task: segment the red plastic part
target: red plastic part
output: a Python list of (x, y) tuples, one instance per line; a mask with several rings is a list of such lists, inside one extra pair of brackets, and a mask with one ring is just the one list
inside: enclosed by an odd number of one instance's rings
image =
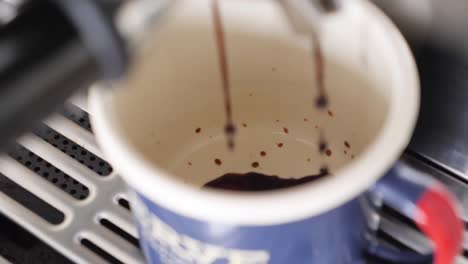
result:
[(419, 211), (417, 216), (416, 222), (418, 226), (432, 241), (435, 247), (434, 264), (454, 264), (456, 258), (461, 252), (463, 241), (463, 223), (459, 216), (455, 201), (450, 194), (443, 188), (439, 186), (435, 186), (423, 193), (417, 203)]

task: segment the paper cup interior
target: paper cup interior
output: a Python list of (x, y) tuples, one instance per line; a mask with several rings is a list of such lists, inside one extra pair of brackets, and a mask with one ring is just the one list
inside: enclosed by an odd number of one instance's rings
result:
[[(366, 15), (358, 5), (344, 5), (344, 12), (327, 17), (324, 22), (321, 38), (325, 60), (325, 84), (330, 103), (328, 109), (322, 111), (314, 107), (317, 91), (314, 61), (312, 55), (312, 42), (307, 37), (294, 34), (278, 2), (265, 0), (250, 1), (220, 1), (225, 36), (234, 120), (237, 128), (235, 151), (229, 151), (223, 129), (226, 121), (218, 56), (209, 1), (181, 1), (174, 11), (142, 50), (124, 88), (117, 91), (113, 102), (120, 127), (132, 145), (156, 166), (168, 172), (179, 180), (197, 187), (226, 173), (243, 173), (253, 171), (284, 177), (298, 177), (318, 173), (321, 166), (327, 163), (332, 174), (356, 159), (375, 139), (387, 118), (392, 84), (395, 73), (394, 61), (385, 51), (391, 48), (379, 30), (366, 21)], [(317, 149), (321, 129), (328, 143), (329, 155), (321, 155)], [(260, 166), (253, 168), (256, 161)]]

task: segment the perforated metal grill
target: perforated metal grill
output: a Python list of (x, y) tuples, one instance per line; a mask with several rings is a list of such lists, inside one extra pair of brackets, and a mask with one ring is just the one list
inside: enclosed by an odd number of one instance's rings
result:
[(13, 148), (9, 153), (9, 157), (10, 156), (28, 168), (33, 171), (38, 175), (46, 179), (64, 191), (72, 196), (77, 199), (82, 200), (88, 197), (89, 193), (89, 189), (84, 185), (75, 179), (70, 176), (35, 154), (22, 146), (16, 144)]
[(50, 223), (56, 225), (62, 223), (64, 219), (64, 214), (52, 206), (42, 200), (35, 195), (31, 193), (27, 190), (12, 181), (4, 175), (0, 174), (0, 190), (5, 194), (11, 198), (15, 199), (19, 203), (25, 207), (32, 211)]
[[(99, 175), (106, 176), (110, 174), (113, 170), (110, 164), (97, 156), (91, 152), (85, 149), (75, 142), (64, 136), (59, 133), (53, 129), (45, 125), (42, 125), (36, 130), (35, 134), (53, 146), (71, 157), (95, 172)], [(88, 115), (86, 115), (86, 119), (85, 123), (89, 123)], [(83, 116), (80, 120), (85, 118)]]
[(93, 132), (92, 131), (89, 115), (87, 112), (74, 105), (70, 103), (66, 103), (64, 107), (61, 112), (64, 116), (72, 121), (81, 127), (89, 131), (89, 132)]
[[(136, 229), (133, 224), (125, 189), (123, 182), (114, 172), (109, 163), (104, 160), (91, 132), (89, 116), (84, 110), (73, 105), (68, 105), (64, 111), (49, 118), (32, 134), (22, 137), (7, 155), (3, 155), (0, 159), (0, 211), (75, 263), (143, 263), (139, 247)], [(11, 251), (0, 250), (0, 255), (5, 256), (14, 263), (30, 263), (19, 256), (15, 258), (11, 256)], [(60, 229), (53, 228), (60, 224)]]

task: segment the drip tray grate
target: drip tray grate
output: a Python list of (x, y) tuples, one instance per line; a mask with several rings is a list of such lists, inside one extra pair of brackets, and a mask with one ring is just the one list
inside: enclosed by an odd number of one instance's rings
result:
[[(102, 154), (96, 145), (90, 124), (88, 112), (72, 104), (67, 104), (63, 110), (44, 121), (34, 132), (19, 139), (17, 144), (7, 153), (0, 157), (0, 212), (30, 232), (36, 239), (38, 238), (74, 263), (144, 263), (139, 248), (136, 229), (133, 223), (125, 187), (121, 179), (117, 176), (108, 162), (103, 159)], [(0, 263), (7, 261), (14, 263), (32, 263), (20, 256), (11, 256), (15, 252), (6, 248), (0, 248)], [(51, 259), (42, 263), (54, 263)], [(57, 263), (64, 263), (61, 258)]]
[[(23, 251), (16, 256), (11, 255), (17, 251), (8, 246), (2, 247), (1, 235), (0, 237), (0, 263), (32, 263), (64, 263), (69, 260), (75, 263), (143, 263), (137, 237), (137, 231), (133, 223), (124, 183), (113, 170), (110, 164), (106, 162), (95, 142), (89, 120), (89, 115), (80, 103), (81, 108), (72, 104), (67, 104), (63, 110), (49, 118), (32, 134), (22, 137), (10, 152), (0, 157), (0, 223), (3, 227), (1, 213), (32, 234), (25, 234), (41, 241), (58, 252), (50, 255), (64, 255), (56, 262), (47, 257), (41, 262), (39, 257), (32, 255), (28, 259)], [(384, 216), (381, 220), (378, 233), (385, 242), (397, 247), (421, 253), (430, 252), (429, 244), (418, 231), (400, 216), (384, 209)], [(449, 188), (457, 188), (458, 194), (468, 193), (468, 187), (461, 182), (453, 180), (447, 175), (440, 177), (441, 173), (433, 173), (448, 184)], [(456, 264), (468, 264), (468, 259), (462, 255)], [(28, 254), (34, 254), (33, 250), (27, 250)]]

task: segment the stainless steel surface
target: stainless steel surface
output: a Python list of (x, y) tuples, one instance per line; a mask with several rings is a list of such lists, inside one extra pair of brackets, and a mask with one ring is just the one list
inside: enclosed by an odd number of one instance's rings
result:
[[(412, 225), (408, 224), (409, 220), (401, 216), (396, 216), (383, 211), (380, 226), (380, 230), (407, 247), (421, 254), (426, 254), (432, 252), (432, 245), (424, 235)], [(468, 185), (464, 182), (434, 167), (411, 154), (408, 154), (403, 157), (404, 162), (410, 166), (422, 172), (432, 176), (446, 185), (455, 195), (457, 199), (461, 202), (462, 208), (460, 208), (465, 221), (467, 221), (468, 211)], [(468, 264), (468, 259), (462, 253), (457, 260), (456, 264)], [(465, 237), (463, 247), (463, 251), (468, 251), (468, 231), (465, 231)]]
[(425, 48), (419, 52), (417, 60), (419, 67), (421, 78), (421, 93), (422, 97), (420, 115), (418, 123), (412, 140), (409, 148), (414, 151), (424, 156), (462, 178), (468, 180), (468, 66), (468, 61), (464, 61), (460, 58), (431, 48)]
[(429, 241), (419, 232), (413, 228), (406, 225), (401, 221), (395, 218), (391, 217), (383, 218), (380, 226), (381, 230), (389, 234), (403, 244), (420, 254), (430, 254), (432, 251), (432, 247)]
[[(388, 234), (396, 240), (412, 250), (421, 254), (425, 254), (431, 252), (432, 248), (430, 243), (421, 233), (408, 226), (404, 223), (395, 218), (387, 217), (382, 221), (381, 228), (382, 231)], [(455, 264), (468, 264), (468, 259), (461, 254), (456, 260)], [(464, 248), (466, 251), (466, 244)], [(467, 236), (465, 232), (465, 237)]]
[[(75, 263), (135, 263), (142, 263), (143, 259), (136, 242), (137, 233), (129, 210), (122, 205), (122, 200), (126, 201), (126, 189), (120, 177), (101, 159), (102, 155), (87, 124), (87, 114), (75, 107), (75, 111), (68, 114), (63, 113), (54, 115), (44, 122), (49, 128), (23, 137), (19, 141), (26, 156), (17, 151), (0, 157), (0, 173), (44, 203), (56, 209), (63, 217), (57, 221), (52, 222), (42, 215), (40, 208), (25, 206), (23, 196), (9, 194), (3, 189), (0, 193), (0, 212), (20, 225)], [(105, 254), (90, 247), (89, 242), (99, 247)]]
[(432, 23), (432, 11), (433, 7), (430, 0), (394, 0), (390, 1), (386, 0), (371, 0), (376, 4), (386, 13), (391, 17), (404, 33), (414, 41), (419, 42), (425, 41), (428, 37), (431, 21)]
[(449, 174), (442, 171), (436, 169), (420, 159), (413, 156), (407, 155), (404, 159), (409, 165), (418, 170), (430, 175), (444, 184), (448, 187), (458, 200), (461, 204), (463, 210), (462, 211), (464, 221), (468, 223), (468, 184), (462, 180)]
[(372, 0), (377, 4), (389, 15), (409, 38), (417, 42), (425, 42), (433, 44), (440, 48), (451, 51), (462, 56), (468, 60), (468, 51), (467, 47), (468, 41), (468, 33), (465, 28), (468, 24), (468, 16), (466, 16), (468, 9), (468, 1), (464, 0), (410, 0)]

